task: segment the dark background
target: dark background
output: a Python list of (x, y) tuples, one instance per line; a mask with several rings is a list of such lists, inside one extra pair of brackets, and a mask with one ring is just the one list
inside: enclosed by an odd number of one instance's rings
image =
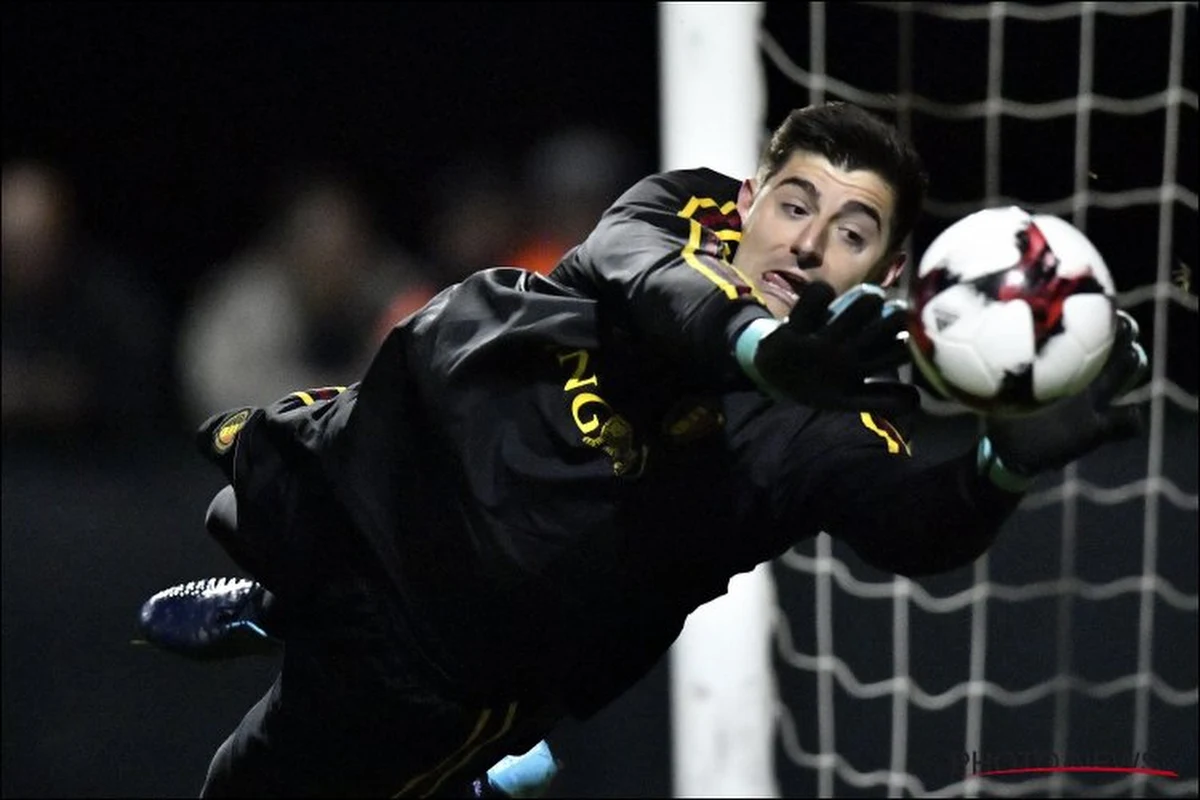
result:
[[(657, 7), (650, 3), (234, 4), (7, 3), (2, 10), (4, 160), (33, 155), (60, 165), (76, 182), (84, 224), (98, 238), (128, 257), (178, 314), (210, 266), (228, 257), (262, 225), (264, 186), (292, 163), (315, 160), (346, 163), (365, 180), (390, 234), (403, 246), (423, 248), (421, 218), (436, 165), (474, 151), (514, 158), (545, 130), (583, 121), (617, 132), (635, 144), (646, 170), (658, 159)], [(182, 424), (174, 435), (3, 449), (3, 794), (7, 796), (170, 796), (195, 794), (212, 751), (272, 678), (270, 660), (196, 666), (130, 645), (134, 613), (146, 595), (170, 583), (235, 570), (200, 527), (201, 513), (220, 480), (193, 455)], [(671, 792), (666, 663), (625, 698), (586, 725), (565, 725), (552, 742), (568, 766), (556, 790), (566, 796), (665, 796)], [(1003, 120), (1000, 192), (1036, 205), (1069, 195), (1073, 182), (1074, 119)], [(1072, 96), (1078, 81), (1078, 19), (1006, 23), (1004, 95), (1030, 103)], [(986, 87), (986, 24), (919, 17), (915, 32), (914, 90), (951, 103), (980, 100)], [(1133, 98), (1164, 89), (1170, 13), (1139, 18), (1097, 17), (1096, 92)], [(896, 92), (897, 16), (857, 4), (828, 5), (828, 72), (861, 89)], [(1014, 689), (1054, 676), (1055, 600), (990, 607), (988, 679)], [(1095, 113), (1089, 164), (1096, 190), (1118, 191), (1161, 183), (1163, 111), (1132, 118)], [(932, 196), (943, 201), (977, 200), (983, 193), (983, 123), (913, 115), (913, 133), (933, 175)], [(1078, 572), (1094, 583), (1140, 572), (1144, 501), (1141, 496), (1113, 506), (1080, 501)], [(1075, 669), (1097, 682), (1136, 672), (1137, 594), (1075, 605)], [(1089, 212), (1087, 227), (1122, 290), (1154, 281), (1159, 208), (1151, 206)], [(995, 581), (1018, 584), (1057, 575), (1063, 506), (1056, 504), (1015, 517), (990, 557)], [(913, 675), (924, 688), (942, 691), (966, 678), (970, 612), (929, 615), (912, 611)], [(837, 651), (864, 681), (891, 675), (891, 605), (837, 595)], [(885, 768), (890, 737), (890, 700), (855, 702), (838, 691), (838, 749), (860, 770)], [(959, 778), (940, 765), (962, 746), (962, 703), (940, 714), (912, 711), (910, 767), (933, 789)], [(1196, 616), (1157, 603), (1154, 668), (1173, 687), (1195, 690)], [(1073, 749), (1130, 750), (1132, 692), (1107, 700), (1073, 699)], [(1158, 572), (1195, 597), (1196, 514), (1160, 500)], [(1152, 703), (1151, 743), (1161, 766), (1196, 776), (1196, 707)], [(988, 704), (986, 747), (1047, 746), (1053, 699), (1012, 710)], [(1166, 476), (1196, 502), (1196, 416), (1168, 403)], [(1119, 486), (1144, 476), (1148, 444), (1143, 439), (1085, 460), (1079, 474), (1100, 486)], [(1195, 312), (1170, 303), (1168, 351), (1169, 377), (1195, 398)], [(781, 597), (798, 648), (812, 653), (811, 578), (779, 566)], [(816, 749), (812, 675), (782, 666), (781, 679), (804, 750)], [(807, 67), (808, 14), (800, 3), (770, 5), (765, 25)], [(769, 125), (809, 99), (807, 91), (768, 66)], [(1196, 213), (1176, 203), (1172, 261), (1196, 265)], [(932, 418), (926, 446), (952, 448), (973, 434), (973, 420)], [(1179, 183), (1196, 191), (1195, 110), (1184, 108)], [(785, 794), (815, 792), (814, 772), (797, 768), (782, 743), (777, 754)], [(972, 577), (968, 569), (927, 584), (938, 595), (962, 589)], [(1189, 9), (1186, 85), (1195, 88), (1195, 7)], [(914, 236), (917, 252), (949, 221), (930, 214)], [(740, 113), (736, 98), (715, 98), (713, 118)], [(1153, 303), (1129, 309), (1151, 332)], [(859, 578), (882, 579), (848, 558)]]
[(421, 214), (437, 167), (470, 153), (520, 156), (542, 133), (583, 122), (623, 135), (635, 145), (646, 169), (654, 168), (658, 152), (657, 8), (651, 3), (236, 3), (5, 3), (3, 15), (4, 156), (34, 155), (49, 158), (75, 177), (90, 227), (118, 250), (133, 256), (180, 304), (207, 268), (228, 255), (262, 226), (267, 186), (291, 165), (330, 162), (344, 165), (365, 185), (390, 233), (404, 247), (421, 250)]

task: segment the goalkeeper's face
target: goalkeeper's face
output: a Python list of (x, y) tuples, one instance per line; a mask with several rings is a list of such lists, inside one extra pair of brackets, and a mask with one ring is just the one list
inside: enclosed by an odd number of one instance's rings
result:
[(887, 286), (900, 277), (905, 254), (888, 251), (895, 197), (892, 187), (877, 173), (865, 170), (842, 171), (821, 155), (797, 151), (774, 176), (744, 180), (737, 204), (742, 221), (742, 233), (733, 264), (759, 289), (774, 317), (785, 319), (807, 285), (816, 279), (830, 283), (839, 295), (864, 281)]

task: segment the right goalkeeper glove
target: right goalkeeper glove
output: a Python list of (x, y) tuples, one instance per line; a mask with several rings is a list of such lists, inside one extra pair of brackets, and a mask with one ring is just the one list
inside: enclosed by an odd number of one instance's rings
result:
[(826, 282), (814, 282), (805, 289), (785, 322), (768, 319), (755, 320), (739, 334), (734, 347), (739, 364), (763, 391), (777, 399), (786, 399), (817, 409), (909, 413), (919, 406), (919, 396), (912, 386), (893, 380), (868, 380), (874, 375), (897, 367), (911, 359), (907, 345), (900, 335), (907, 325), (902, 301), (886, 301), (882, 288), (868, 284), (858, 285), (835, 300), (835, 290)]
[(989, 417), (985, 423), (986, 434), (979, 444), (979, 467), (998, 485), (1011, 491), (1024, 491), (1040, 472), (1062, 468), (1105, 444), (1136, 436), (1142, 431), (1141, 412), (1134, 405), (1114, 405), (1114, 401), (1142, 382), (1148, 372), (1148, 360), (1145, 351), (1137, 340), (1139, 331), (1135, 320), (1124, 311), (1119, 311), (1117, 334), (1105, 367), (1085, 390), (1060, 400), (1044, 409), (1023, 417)]

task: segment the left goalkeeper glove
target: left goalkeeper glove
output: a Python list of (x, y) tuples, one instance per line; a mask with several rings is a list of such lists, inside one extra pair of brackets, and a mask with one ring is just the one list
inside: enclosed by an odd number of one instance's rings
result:
[(1141, 416), (1136, 406), (1112, 407), (1111, 402), (1139, 384), (1146, 374), (1148, 361), (1145, 351), (1137, 341), (1138, 327), (1132, 317), (1119, 310), (1117, 334), (1108, 360), (1097, 378), (1082, 392), (1059, 401), (1044, 410), (1022, 417), (988, 417), (985, 423), (986, 433), (979, 446), (979, 467), (999, 486), (1014, 490), (1026, 489), (1038, 473), (1063, 467), (1106, 443), (1133, 437), (1141, 432)]
[(906, 326), (903, 301), (886, 300), (883, 288), (861, 283), (837, 298), (834, 288), (826, 282), (813, 281), (803, 293), (784, 322), (763, 318), (751, 323), (737, 337), (734, 349), (740, 367), (768, 395), (817, 409), (870, 410), (893, 414), (909, 413), (919, 406), (919, 396), (913, 386), (891, 379), (873, 380), (875, 374), (891, 370), (912, 359), (902, 334)]

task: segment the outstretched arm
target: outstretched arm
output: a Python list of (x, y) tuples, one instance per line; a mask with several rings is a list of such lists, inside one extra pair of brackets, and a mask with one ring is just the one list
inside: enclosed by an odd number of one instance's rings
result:
[(883, 416), (866, 413), (819, 414), (790, 446), (782, 481), (790, 490), (782, 513), (799, 530), (814, 526), (848, 543), (863, 561), (886, 572), (912, 577), (945, 572), (971, 563), (990, 547), (1023, 494), (995, 486), (979, 468), (974, 453), (965, 453), (947, 460), (935, 459), (911, 444), (899, 427)]
[(874, 437), (854, 428), (847, 416), (824, 459), (807, 467), (822, 469), (810, 495), (824, 529), (848, 542), (866, 563), (907, 577), (943, 572), (971, 563), (989, 548), (1003, 525), (1039, 472), (1060, 468), (1107, 443), (1138, 434), (1138, 413), (1133, 407), (1113, 407), (1113, 400), (1136, 385), (1145, 373), (1146, 355), (1136, 340), (1137, 327), (1124, 315), (1117, 339), (1105, 368), (1088, 389), (1029, 417), (986, 420), (987, 433), (970, 452), (941, 463), (929, 463), (902, 443), (893, 425), (872, 417), (880, 434)]

